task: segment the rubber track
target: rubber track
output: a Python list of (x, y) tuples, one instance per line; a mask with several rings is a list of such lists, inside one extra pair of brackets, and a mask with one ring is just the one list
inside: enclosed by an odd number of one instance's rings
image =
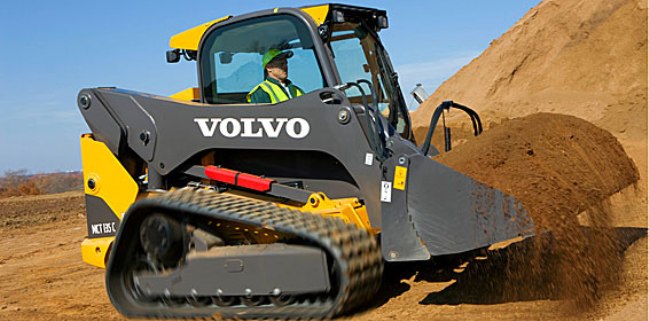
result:
[[(198, 215), (203, 218), (225, 220), (274, 230), (281, 233), (290, 234), (322, 248), (336, 261), (339, 269), (338, 294), (325, 301), (307, 302), (281, 307), (271, 306), (248, 307), (244, 306), (230, 307), (221, 307), (214, 305), (206, 307), (194, 307), (190, 305), (170, 306), (159, 303), (155, 306), (144, 304), (132, 309), (133, 301), (124, 298), (123, 289), (115, 289), (114, 284), (123, 284), (109, 279), (114, 273), (109, 273), (113, 265), (118, 266), (120, 262), (113, 264), (113, 258), (125, 257), (117, 253), (112, 253), (107, 273), (107, 287), (111, 300), (117, 309), (127, 316), (165, 318), (197, 318), (214, 317), (220, 319), (250, 319), (267, 318), (279, 320), (308, 319), (327, 319), (346, 313), (372, 298), (380, 286), (383, 268), (383, 262), (381, 252), (374, 237), (365, 230), (339, 220), (276, 206), (272, 203), (239, 197), (208, 190), (185, 188), (150, 199), (145, 199), (135, 203), (124, 217), (151, 212), (181, 212), (183, 216)], [(121, 233), (124, 226), (120, 226), (115, 249), (118, 252)], [(128, 259), (122, 259), (120, 264), (128, 264)], [(124, 274), (118, 274), (120, 278), (124, 278)], [(125, 305), (125, 299), (130, 301)]]

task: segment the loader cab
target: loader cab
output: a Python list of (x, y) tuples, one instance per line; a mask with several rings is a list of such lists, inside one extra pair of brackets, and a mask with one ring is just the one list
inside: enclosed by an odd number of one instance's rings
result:
[[(289, 50), (294, 54), (288, 61), (288, 77), (292, 83), (301, 88), (306, 94), (317, 89), (340, 86), (349, 83), (355, 83), (361, 87), (353, 86), (345, 89), (346, 96), (352, 104), (361, 104), (364, 98), (378, 107), (392, 131), (407, 139), (413, 139), (408, 111), (387, 53), (380, 42), (377, 32), (387, 27), (386, 11), (350, 6), (331, 4), (298, 9), (284, 8), (266, 10), (232, 18), (228, 17), (205, 28), (197, 48), (200, 101), (209, 104), (247, 104), (246, 95), (266, 78), (261, 56), (270, 49)], [(372, 101), (374, 95), (377, 102)]]

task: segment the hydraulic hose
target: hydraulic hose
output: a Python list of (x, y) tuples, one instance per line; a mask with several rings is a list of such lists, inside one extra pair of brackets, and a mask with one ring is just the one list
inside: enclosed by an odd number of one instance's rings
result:
[[(422, 153), (426, 156), (428, 156), (428, 154), (435, 129), (440, 117), (444, 110), (450, 110), (450, 108), (456, 108), (461, 110), (468, 114), (471, 120), (474, 132), (474, 136), (477, 136), (481, 134), (483, 130), (482, 126), (481, 121), (477, 112), (466, 106), (456, 103), (452, 101), (444, 101), (436, 108), (431, 118), (430, 125), (424, 142), (421, 148)], [(446, 147), (446, 151), (450, 150), (450, 142), (447, 142)]]

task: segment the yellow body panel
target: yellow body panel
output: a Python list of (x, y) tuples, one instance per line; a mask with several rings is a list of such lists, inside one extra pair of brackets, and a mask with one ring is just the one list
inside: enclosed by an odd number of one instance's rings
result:
[(105, 269), (107, 260), (110, 247), (115, 237), (111, 236), (110, 237), (92, 238), (87, 238), (82, 242), (81, 247), (82, 257), (83, 261), (91, 265)]
[(313, 193), (310, 197), (306, 205), (300, 207), (278, 204), (280, 206), (294, 208), (298, 210), (320, 215), (325, 216), (338, 218), (344, 221), (345, 223), (354, 224), (359, 227), (369, 231), (374, 234), (379, 233), (379, 229), (372, 228), (367, 214), (366, 207), (356, 198), (350, 198), (330, 199), (323, 193)]
[(192, 101), (196, 99), (199, 99), (200, 93), (199, 94), (199, 89), (195, 87), (191, 87), (176, 93), (170, 96), (170, 98), (186, 101)]
[[(91, 134), (83, 134), (80, 139), (84, 182), (84, 190), (87, 195), (92, 195), (100, 198), (104, 201), (120, 220), (125, 212), (135, 200), (139, 191), (139, 187), (119, 161), (105, 144), (94, 140)], [(94, 266), (105, 268), (108, 252), (115, 237), (88, 238), (83, 241), (81, 247), (83, 261)], [(95, 187), (91, 189), (86, 182), (92, 178), (95, 182)]]
[(301, 8), (301, 10), (310, 15), (314, 20), (318, 26), (324, 23), (328, 14), (329, 10), (329, 6), (328, 4), (326, 5), (322, 5), (318, 6), (308, 7)]
[(225, 16), (215, 20), (202, 24), (177, 34), (171, 37), (169, 44), (171, 48), (173, 48), (197, 51), (199, 43), (202, 37), (206, 30), (214, 24), (228, 19), (233, 16)]
[(92, 195), (101, 198), (120, 219), (124, 213), (136, 199), (139, 189), (137, 184), (119, 161), (106, 145), (93, 139), (91, 135), (86, 134), (81, 136), (81, 151), (84, 181), (86, 182), (90, 179), (95, 180), (95, 186), (92, 190), (87, 183), (84, 184), (84, 190), (87, 195)]
[[(171, 37), (169, 44), (171, 48), (190, 50), (197, 51), (199, 43), (208, 28), (217, 23), (231, 18), (233, 16), (228, 15), (197, 26), (179, 33)], [(309, 15), (313, 18), (317, 25), (321, 25), (325, 21), (329, 11), (329, 5), (318, 5), (320, 6), (304, 7), (300, 9)], [(277, 7), (274, 12), (278, 12)]]

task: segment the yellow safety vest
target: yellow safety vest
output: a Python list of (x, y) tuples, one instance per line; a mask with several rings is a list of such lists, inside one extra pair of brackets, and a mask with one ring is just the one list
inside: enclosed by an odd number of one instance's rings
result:
[[(259, 88), (269, 95), (272, 104), (289, 100), (289, 98), (281, 87), (267, 80), (265, 80), (258, 85), (249, 92), (246, 97), (247, 102), (250, 103), (251, 101), (251, 95)], [(300, 97), (303, 93), (299, 88), (295, 87), (296, 91), (296, 97)]]

